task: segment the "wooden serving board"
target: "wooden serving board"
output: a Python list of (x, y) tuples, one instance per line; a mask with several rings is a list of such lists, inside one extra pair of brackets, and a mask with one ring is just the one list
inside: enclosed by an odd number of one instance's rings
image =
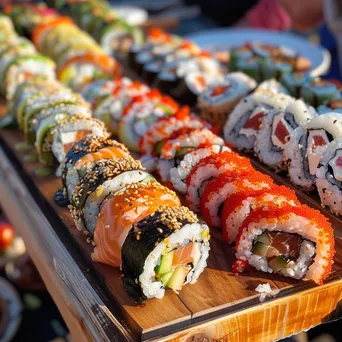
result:
[[(61, 186), (61, 181), (54, 176), (40, 177), (35, 174), (35, 170), (41, 166), (38, 162), (25, 162), (28, 153), (18, 153), (15, 148), (16, 143), (24, 141), (23, 133), (15, 129), (0, 129), (0, 147), (25, 185), (39, 207), (44, 209), (47, 204), (49, 210), (40, 209), (57, 232), (62, 229), (79, 248), (79, 254), (71, 254), (72, 258), (76, 259), (88, 269), (92, 270), (103, 291), (102, 295), (112, 302), (115, 313), (124, 319), (127, 336), (143, 340), (187, 340), (205, 336), (211, 339), (226, 339), (230, 341), (246, 341), (247, 337), (256, 341), (265, 341), (279, 339), (312, 327), (322, 322), (338, 308), (337, 304), (342, 300), (342, 220), (324, 211), (330, 218), (336, 234), (336, 254), (333, 273), (323, 286), (318, 287), (311, 282), (298, 281), (276, 275), (267, 274), (254, 270), (238, 276), (234, 275), (231, 269), (234, 258), (234, 249), (221, 241), (219, 232), (212, 230), (211, 251), (208, 266), (195, 285), (188, 285), (178, 294), (168, 291), (163, 299), (148, 300), (144, 306), (136, 305), (127, 294), (122, 284), (120, 270), (101, 264), (92, 262), (90, 257), (93, 246), (87, 243), (84, 235), (77, 230), (67, 209), (58, 207), (54, 201), (54, 194)], [(281, 290), (275, 298), (270, 298), (261, 304), (255, 289), (261, 283), (269, 283), (273, 289)], [(317, 209), (321, 209), (319, 204), (313, 199), (299, 193), (300, 200)], [(5, 113), (7, 108), (1, 104), (0, 112)], [(275, 177), (278, 182), (285, 183), (284, 179)], [(0, 197), (0, 202), (7, 200)], [(0, 181), (6, 182), (5, 178)]]

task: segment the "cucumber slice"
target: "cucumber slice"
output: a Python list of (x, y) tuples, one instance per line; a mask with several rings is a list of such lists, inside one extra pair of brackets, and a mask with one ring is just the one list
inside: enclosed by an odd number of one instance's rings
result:
[(175, 253), (171, 252), (161, 256), (161, 260), (159, 265), (156, 267), (155, 272), (160, 275), (171, 272), (172, 270), (173, 254)]
[(271, 241), (267, 232), (266, 231), (264, 232), (260, 235), (257, 237), (255, 241), (260, 242), (264, 244), (269, 246), (271, 243)]
[(170, 280), (174, 272), (172, 270), (171, 272), (165, 273), (160, 276), (160, 280), (163, 284), (165, 287), (167, 284)]
[(186, 154), (192, 150), (193, 150), (193, 147), (183, 147), (181, 148), (177, 151), (176, 152), (175, 157), (179, 158), (184, 156)]
[(187, 276), (191, 269), (191, 267), (189, 266), (181, 266), (177, 267), (172, 276), (170, 280), (168, 281), (167, 286), (168, 287), (173, 290), (177, 291), (181, 290)]
[(159, 155), (160, 155), (162, 149), (164, 145), (164, 142), (162, 141), (157, 142), (154, 146), (153, 151), (154, 154)]
[(252, 249), (252, 253), (256, 254), (257, 255), (262, 256), (267, 258), (279, 255), (279, 254), (278, 250), (273, 247), (270, 246), (260, 242), (256, 242), (253, 246)]
[(269, 267), (275, 272), (279, 272), (282, 269), (287, 268), (288, 262), (286, 258), (282, 255), (280, 255), (276, 257), (275, 258), (268, 262)]

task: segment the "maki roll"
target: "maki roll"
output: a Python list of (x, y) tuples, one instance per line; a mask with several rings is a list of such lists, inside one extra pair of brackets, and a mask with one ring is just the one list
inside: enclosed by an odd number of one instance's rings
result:
[(193, 71), (195, 72), (190, 72), (186, 74), (178, 88), (173, 91), (173, 95), (177, 100), (190, 106), (194, 106), (198, 100), (199, 95), (203, 93), (207, 88), (212, 88), (216, 85), (224, 82), (223, 76), (207, 74), (207, 73), (199, 71)]
[(94, 236), (95, 248), (92, 254), (92, 260), (96, 262), (101, 262), (116, 267), (121, 266), (122, 258), (122, 247), (124, 244), (127, 236), (134, 224), (156, 212), (161, 205), (171, 207), (180, 207), (180, 202), (175, 193), (155, 181), (149, 181), (146, 183), (133, 183), (126, 186), (123, 190), (116, 192), (105, 199), (100, 208), (100, 212), (97, 219)]
[(284, 59), (275, 57), (277, 58), (267, 59), (262, 62), (261, 69), (261, 71), (263, 75), (263, 79), (269, 79), (274, 78), (279, 80), (282, 76), (286, 75), (291, 74), (293, 70), (293, 66), (285, 60)]
[(181, 290), (184, 285), (195, 283), (206, 266), (209, 253), (209, 240), (210, 236), (208, 226), (201, 221), (190, 211), (185, 207), (176, 207), (160, 206), (157, 211), (134, 224), (127, 237), (122, 249), (122, 260), (123, 282), (128, 293), (138, 302), (142, 302), (149, 298), (163, 298), (166, 288), (177, 292)]
[(231, 152), (230, 148), (226, 146), (209, 144), (206, 146), (200, 146), (193, 151), (188, 152), (184, 156), (179, 158), (174, 162), (174, 166), (169, 171), (170, 180), (175, 190), (180, 193), (185, 194), (187, 190), (186, 179), (189, 174), (193, 168), (198, 163), (203, 159), (213, 154), (218, 154), (226, 151)]
[(85, 85), (96, 80), (105, 78), (106, 79), (114, 77), (120, 74), (119, 66), (116, 60), (104, 54), (94, 53), (89, 52), (81, 55), (77, 55), (67, 60), (64, 64), (59, 67), (57, 74), (59, 80), (67, 86), (77, 91), (81, 91)]
[(155, 179), (145, 171), (140, 162), (137, 161), (127, 155), (122, 158), (101, 159), (91, 163), (82, 169), (82, 173), (77, 173), (80, 178), (80, 182), (73, 188), (73, 182), (76, 177), (71, 173), (71, 178), (67, 178), (67, 190), (71, 196), (70, 200), (71, 206), (69, 207), (73, 216), (76, 228), (86, 234), (94, 234), (101, 205), (108, 196), (124, 189), (131, 184), (145, 184)]
[(175, 132), (168, 139), (164, 141), (159, 153), (160, 157), (157, 163), (157, 169), (163, 182), (170, 181), (170, 173), (171, 168), (178, 164), (181, 159), (188, 153), (194, 150), (200, 146), (204, 146), (211, 144), (223, 146), (225, 141), (206, 128), (196, 129), (189, 129), (185, 128)]
[(253, 94), (246, 97), (239, 102), (229, 117), (224, 127), (224, 135), (225, 141), (233, 145), (239, 150), (249, 152), (253, 151), (257, 135), (262, 127), (264, 117), (271, 111), (284, 111), (286, 108), (293, 100), (292, 98), (284, 94), (261, 89), (254, 92)]
[(68, 152), (61, 166), (63, 187), (67, 193), (67, 198), (70, 200), (76, 186), (80, 181), (80, 176), (84, 175), (88, 169), (94, 162), (107, 159), (120, 158), (125, 158), (129, 156), (129, 152), (125, 146), (119, 143), (114, 140), (96, 136), (88, 136), (75, 144)]
[(256, 171), (251, 172), (247, 167), (237, 175), (235, 169), (227, 170), (216, 178), (208, 182), (204, 187), (200, 202), (201, 215), (205, 221), (210, 227), (219, 228), (221, 227), (221, 219), (222, 213), (221, 209), (225, 201), (231, 196), (244, 189), (255, 191), (256, 190), (268, 190), (273, 184), (272, 178)]
[(316, 284), (322, 284), (332, 270), (333, 258), (335, 253), (334, 242), (334, 235), (333, 230), (328, 220), (318, 211), (312, 209), (304, 205), (296, 206), (287, 205), (280, 207), (270, 205), (267, 209), (263, 208), (253, 211), (242, 224), (236, 244), (236, 258), (264, 272), (281, 274), (285, 276), (297, 279), (313, 280)]
[(113, 22), (104, 26), (100, 33), (99, 38), (99, 42), (102, 47), (107, 54), (112, 55), (125, 55), (130, 49), (133, 45), (137, 46), (141, 46), (144, 42), (144, 36), (142, 31), (140, 28), (129, 25), (128, 23), (122, 20), (117, 20)]
[(316, 172), (316, 178), (317, 176), (316, 184), (320, 197), (322, 205), (328, 207), (334, 214), (338, 215), (342, 215), (342, 137), (341, 137), (334, 140), (328, 145), (326, 150), (322, 158), (321, 158), (319, 166)]
[[(224, 203), (221, 216), (222, 236), (223, 241), (230, 243), (236, 242), (240, 228), (244, 221), (252, 211), (262, 208), (266, 208), (270, 205), (280, 207), (284, 205), (300, 205), (295, 192), (287, 187), (285, 186), (279, 186), (269, 183), (269, 188), (253, 188), (244, 186), (239, 189), (231, 196), (226, 199)], [(260, 180), (265, 176), (263, 175)]]
[(217, 84), (212, 87), (209, 87), (200, 94), (198, 98), (198, 106), (200, 110), (200, 115), (206, 120), (213, 124), (217, 125), (222, 128), (233, 109), (242, 97), (246, 96), (249, 92), (255, 88), (256, 82), (246, 75), (240, 72), (235, 73), (232, 73), (225, 76), (224, 80), (221, 84)]
[(150, 92), (144, 95), (133, 99), (131, 103), (126, 107), (119, 123), (118, 131), (119, 139), (131, 150), (135, 152), (140, 152), (139, 144), (140, 138), (144, 136), (149, 130), (153, 123), (163, 117), (167, 117), (173, 115), (179, 108), (177, 103), (171, 98), (167, 96), (161, 96), (159, 91), (151, 90)]
[(304, 128), (299, 127), (294, 131), (291, 139), (288, 144), (285, 145), (285, 154), (288, 160), (288, 172), (292, 183), (300, 187), (305, 191), (313, 191), (316, 179), (316, 171), (320, 161), (329, 143), (333, 140), (342, 136), (342, 114), (334, 113), (328, 113), (313, 118), (306, 124)]
[(35, 54), (36, 55), (25, 56), (21, 56), (16, 58), (11, 61), (1, 73), (1, 77), (4, 93), (7, 99), (11, 99), (16, 89), (16, 87), (27, 79), (31, 77), (39, 75), (49, 79), (55, 79), (55, 64), (49, 59), (41, 55)]
[(259, 57), (253, 56), (246, 59), (243, 59), (236, 62), (236, 66), (234, 70), (242, 72), (252, 78), (257, 82), (259, 83), (264, 80), (264, 79), (262, 71), (262, 67), (264, 59)]
[(320, 114), (324, 114), (333, 112), (336, 113), (342, 113), (342, 99), (337, 99), (324, 104), (325, 105), (322, 105), (317, 108), (317, 112)]
[(302, 100), (297, 100), (289, 104), (290, 105), (283, 111), (278, 112), (272, 110), (267, 112), (262, 121), (261, 128), (257, 134), (254, 147), (254, 151), (261, 162), (275, 170), (279, 171), (286, 168), (285, 156), (284, 151), (285, 146), (291, 139), (293, 131), (298, 127), (304, 127), (313, 117), (317, 115), (315, 110), (311, 107), (307, 106)]
[[(117, 134), (118, 130), (119, 122), (123, 114), (124, 109), (131, 101), (134, 97), (138, 96), (142, 96), (151, 91), (147, 85), (138, 81), (132, 82), (128, 82), (124, 79), (122, 79), (117, 81), (115, 86), (113, 88), (107, 95), (105, 90), (103, 96), (99, 95), (93, 102), (94, 116), (105, 122), (106, 125), (111, 132)], [(151, 97), (154, 97), (158, 95), (161, 96), (156, 90)]]
[(187, 189), (186, 198), (189, 208), (195, 212), (200, 212), (200, 201), (204, 190), (209, 181), (219, 177), (219, 176), (227, 171), (231, 172), (232, 177), (239, 177), (240, 174), (246, 175), (247, 171), (254, 172), (249, 159), (240, 156), (236, 153), (232, 152), (224, 152), (219, 154), (213, 154), (201, 160), (191, 171), (186, 179)]
[(308, 74), (300, 73), (286, 73), (281, 76), (280, 81), (282, 84), (288, 91), (290, 95), (296, 98), (300, 98), (301, 90), (302, 88), (305, 84), (310, 83), (311, 79), (309, 75)]
[(322, 105), (326, 102), (332, 101), (341, 98), (341, 85), (326, 80), (322, 80), (317, 78), (318, 79), (313, 79), (305, 84), (301, 89), (300, 94), (304, 101), (316, 107)]
[(60, 164), (65, 158), (69, 150), (75, 143), (84, 138), (91, 135), (107, 138), (109, 135), (107, 131), (103, 122), (93, 118), (89, 118), (81, 116), (72, 116), (72, 117), (58, 122), (54, 130), (53, 140), (51, 148), (53, 154)]
[(164, 142), (170, 139), (174, 133), (182, 129), (188, 128), (189, 129), (199, 129), (207, 126), (204, 121), (200, 120), (196, 115), (190, 113), (189, 107), (184, 106), (179, 109), (175, 114), (170, 117), (163, 117), (153, 123), (146, 134), (146, 135), (140, 138), (139, 145), (140, 151), (144, 154), (159, 155)]

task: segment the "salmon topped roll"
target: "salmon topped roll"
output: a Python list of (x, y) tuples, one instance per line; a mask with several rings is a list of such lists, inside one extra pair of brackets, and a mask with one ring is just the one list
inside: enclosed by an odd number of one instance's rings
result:
[(144, 184), (138, 183), (128, 185), (122, 190), (117, 192), (105, 199), (102, 205), (98, 216), (94, 234), (95, 249), (92, 255), (92, 260), (98, 262), (104, 263), (116, 267), (121, 266), (121, 251), (126, 238), (134, 223), (138, 222), (147, 216), (157, 211), (159, 206), (163, 205), (171, 207), (173, 206), (180, 207), (180, 200), (174, 192), (152, 180)]
[(223, 206), (221, 219), (222, 231), (222, 237), (223, 241), (231, 243), (236, 242), (239, 230), (243, 222), (251, 212), (260, 208), (266, 208), (270, 205), (274, 205), (280, 207), (284, 205), (300, 205), (295, 192), (285, 186), (279, 186), (272, 183), (270, 188), (258, 188), (242, 187), (233, 195), (226, 199)]
[(124, 158), (117, 158), (97, 161), (87, 168), (86, 172), (81, 179), (79, 183), (75, 188), (72, 194), (71, 201), (71, 211), (77, 228), (87, 234), (94, 232), (101, 204), (109, 194), (114, 193), (123, 189), (131, 183), (146, 182), (155, 179), (145, 171), (140, 162), (135, 160), (128, 155)]
[(242, 173), (246, 174), (246, 172), (254, 172), (249, 159), (240, 156), (236, 153), (232, 152), (224, 152), (219, 154), (213, 154), (203, 159), (194, 167), (186, 178), (187, 188), (186, 199), (190, 209), (196, 212), (200, 212), (200, 200), (205, 187), (209, 181), (228, 171), (232, 172), (232, 176), (238, 177)]
[(127, 292), (138, 302), (142, 302), (149, 298), (163, 298), (166, 289), (170, 289), (178, 293), (184, 285), (195, 283), (206, 266), (209, 253), (209, 242), (210, 236), (208, 226), (186, 207), (172, 207), (162, 205), (156, 211), (133, 225), (122, 248), (122, 270), (124, 275), (123, 280)]
[(313, 280), (316, 284), (322, 284), (332, 270), (333, 258), (335, 251), (334, 233), (329, 221), (318, 211), (310, 208), (305, 205), (295, 206), (289, 204), (281, 207), (274, 205), (270, 205), (267, 209), (261, 208), (251, 213), (242, 224), (236, 244), (236, 257), (259, 270), (270, 273), (277, 273), (297, 279)]
[(273, 185), (273, 181), (270, 177), (257, 171), (252, 172), (247, 168), (241, 171), (237, 177), (235, 170), (227, 170), (216, 178), (205, 185), (201, 198), (200, 203), (201, 214), (206, 223), (211, 227), (220, 228), (221, 224), (222, 207), (224, 202), (231, 196), (243, 189), (252, 191), (259, 190), (269, 190)]

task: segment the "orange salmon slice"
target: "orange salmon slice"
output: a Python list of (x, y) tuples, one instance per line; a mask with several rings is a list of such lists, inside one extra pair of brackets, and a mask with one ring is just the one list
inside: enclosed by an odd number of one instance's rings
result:
[(79, 130), (75, 132), (74, 141), (64, 144), (64, 150), (66, 154), (72, 147), (75, 143), (82, 139), (87, 137), (88, 135), (92, 133), (92, 131), (88, 130)]
[(174, 251), (172, 265), (177, 267), (180, 266), (189, 264), (194, 262), (196, 253), (197, 251), (195, 242), (191, 242), (185, 246), (179, 248)]

